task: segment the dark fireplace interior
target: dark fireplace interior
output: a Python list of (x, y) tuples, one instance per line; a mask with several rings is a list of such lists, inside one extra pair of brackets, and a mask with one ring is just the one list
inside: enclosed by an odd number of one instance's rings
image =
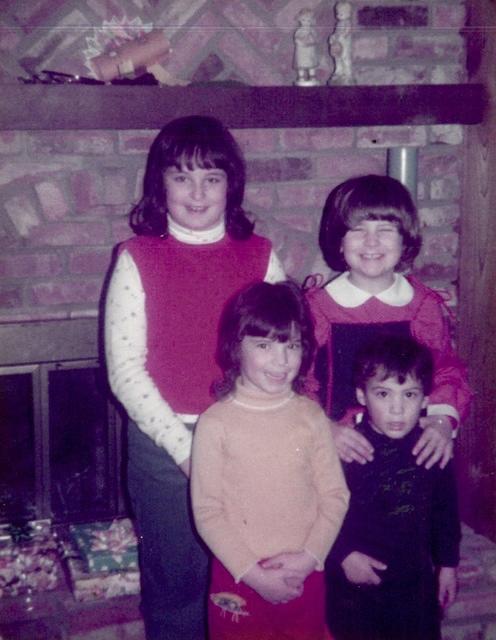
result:
[(109, 519), (126, 513), (121, 480), (122, 421), (119, 412), (110, 401), (104, 370), (95, 358), (65, 361), (53, 361), (0, 367), (0, 422), (2, 446), (0, 450), (0, 522), (7, 523), (49, 518), (55, 523), (62, 523)]

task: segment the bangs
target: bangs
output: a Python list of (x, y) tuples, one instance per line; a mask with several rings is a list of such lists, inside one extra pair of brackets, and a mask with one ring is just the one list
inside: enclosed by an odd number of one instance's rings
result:
[(169, 149), (164, 164), (167, 166), (175, 166), (179, 171), (186, 169), (191, 171), (197, 168), (202, 169), (223, 169), (225, 172), (229, 162), (225, 155), (222, 151), (210, 148), (210, 146), (186, 143), (185, 145), (177, 145)]
[(382, 208), (364, 208), (352, 210), (349, 217), (348, 224), (349, 228), (353, 228), (360, 224), (361, 222), (370, 220), (373, 221), (385, 221), (393, 223), (400, 226), (403, 221), (403, 218), (399, 211), (387, 209), (380, 207)]
[(281, 317), (276, 317), (268, 318), (258, 317), (248, 319), (246, 323), (241, 328), (239, 338), (240, 342), (245, 336), (260, 337), (267, 338), (282, 343), (290, 341), (300, 334), (296, 327), (297, 327), (295, 320)]

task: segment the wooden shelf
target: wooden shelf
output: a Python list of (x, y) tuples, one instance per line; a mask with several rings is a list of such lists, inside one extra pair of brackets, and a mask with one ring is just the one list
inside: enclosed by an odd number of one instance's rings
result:
[(193, 114), (214, 115), (223, 120), (227, 126), (235, 129), (253, 128), (337, 127), (387, 125), (460, 124), (475, 124), (482, 121), (487, 102), (486, 90), (482, 84), (319, 87), (259, 87), (233, 86), (212, 83), (183, 87), (132, 86), (126, 85), (3, 85), (0, 103), (0, 130), (157, 129), (174, 117)]

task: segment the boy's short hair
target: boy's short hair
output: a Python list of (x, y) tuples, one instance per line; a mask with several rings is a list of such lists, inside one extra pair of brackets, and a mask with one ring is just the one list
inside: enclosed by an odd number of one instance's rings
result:
[(420, 251), (422, 238), (416, 207), (408, 190), (402, 183), (392, 177), (370, 174), (349, 179), (335, 187), (328, 196), (322, 213), (319, 235), (319, 243), (324, 259), (331, 269), (341, 272), (348, 269), (341, 249), (344, 236), (352, 228), (364, 220), (386, 220), (397, 223), (403, 242), (402, 256), (396, 268), (399, 272), (409, 268)]
[(366, 383), (377, 375), (380, 375), (382, 380), (392, 377), (397, 379), (399, 383), (403, 384), (409, 375), (421, 384), (424, 394), (428, 396), (432, 389), (433, 379), (433, 358), (429, 349), (409, 336), (387, 335), (380, 335), (369, 341), (358, 351), (354, 362), (353, 373), (354, 387), (365, 390)]

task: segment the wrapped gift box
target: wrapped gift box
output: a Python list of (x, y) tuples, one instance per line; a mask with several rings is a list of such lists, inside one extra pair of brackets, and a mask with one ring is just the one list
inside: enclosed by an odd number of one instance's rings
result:
[(69, 531), (73, 543), (85, 565), (85, 570), (91, 573), (107, 573), (113, 571), (122, 571), (130, 568), (136, 571), (138, 566), (137, 541), (131, 521), (127, 519), (119, 519), (111, 522), (99, 522), (70, 526)]
[(56, 540), (52, 534), (50, 521), (30, 521), (21, 527), (11, 526), (2, 527), (2, 534), (0, 538), (0, 596), (17, 596), (39, 591), (53, 590), (61, 583), (62, 574)]
[(76, 601), (86, 601), (111, 598), (124, 595), (138, 594), (140, 590), (140, 575), (138, 570), (134, 569), (119, 571), (96, 573), (91, 573), (86, 570), (85, 564), (81, 559), (75, 558), (67, 558), (67, 565), (70, 578), (71, 589)]

